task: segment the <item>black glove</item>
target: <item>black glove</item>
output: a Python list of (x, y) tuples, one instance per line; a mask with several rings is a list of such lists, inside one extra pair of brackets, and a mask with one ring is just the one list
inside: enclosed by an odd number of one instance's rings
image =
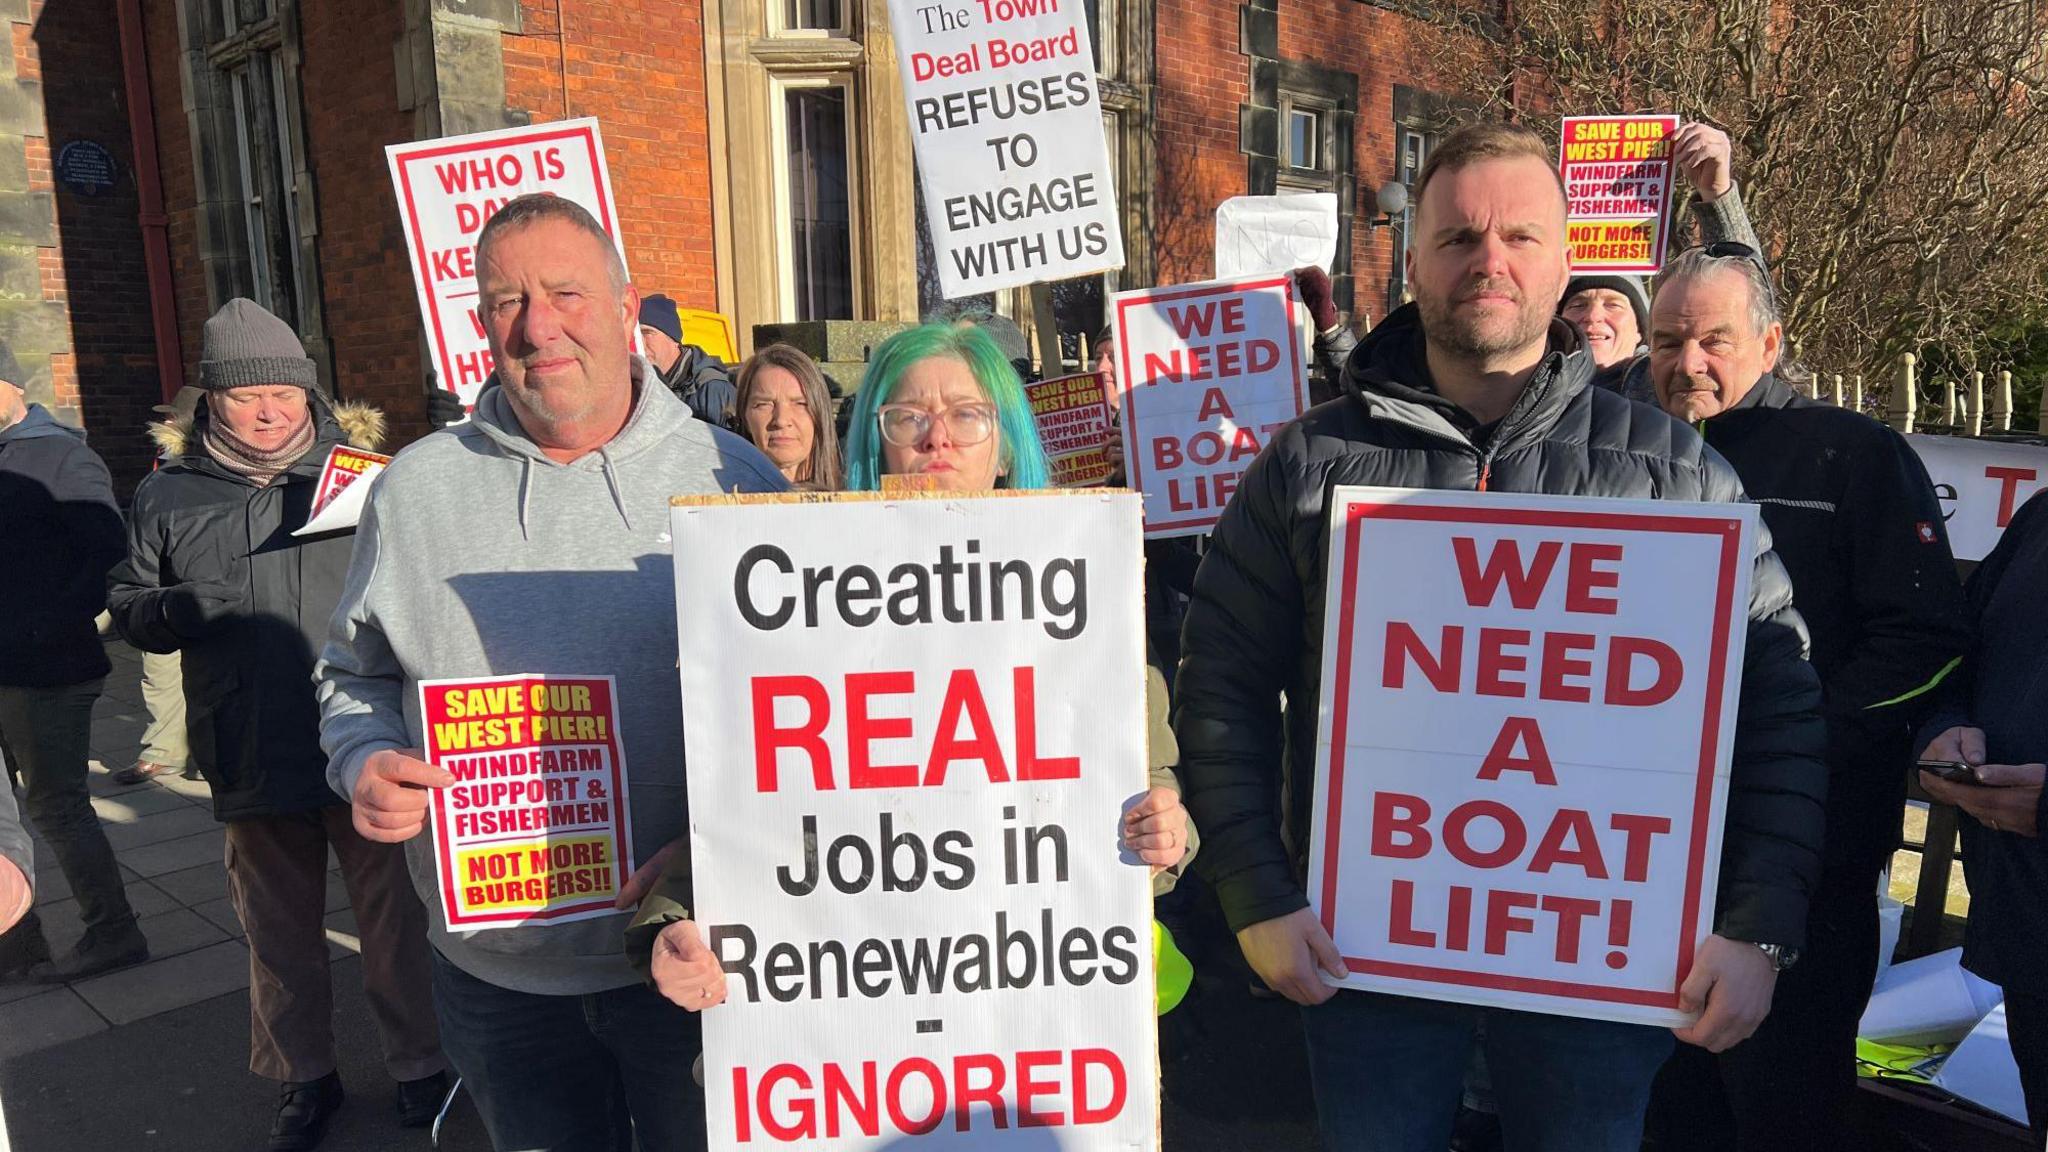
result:
[(1317, 334), (1326, 332), (1340, 322), (1333, 298), (1332, 284), (1327, 274), (1319, 267), (1312, 265), (1295, 270), (1293, 274), (1301, 301), (1311, 314)]
[(467, 412), (456, 393), (436, 386), (428, 388), (426, 406), (428, 421), (435, 427), (444, 427), (460, 422), (466, 418)]
[(173, 632), (186, 639), (203, 638), (240, 611), (247, 601), (246, 578), (237, 582), (219, 581), (181, 583), (164, 591), (163, 610), (166, 622)]

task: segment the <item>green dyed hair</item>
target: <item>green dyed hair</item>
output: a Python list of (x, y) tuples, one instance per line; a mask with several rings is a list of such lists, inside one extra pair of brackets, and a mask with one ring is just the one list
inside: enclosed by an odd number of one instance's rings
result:
[(1050, 487), (1050, 471), (1022, 381), (992, 339), (977, 326), (929, 323), (895, 335), (875, 349), (854, 402), (846, 454), (848, 491), (879, 491), (885, 469), (878, 414), (911, 366), (931, 357), (948, 357), (965, 363), (997, 413), (999, 445), (1004, 473), (997, 481), (998, 488), (1033, 489)]

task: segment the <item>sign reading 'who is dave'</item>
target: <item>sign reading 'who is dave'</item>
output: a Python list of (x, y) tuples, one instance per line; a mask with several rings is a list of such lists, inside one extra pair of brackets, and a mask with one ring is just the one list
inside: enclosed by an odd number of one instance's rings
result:
[(409, 251), (423, 321), (441, 386), (454, 390), (470, 406), (493, 370), (487, 335), (477, 312), (475, 242), (483, 226), (502, 205), (523, 194), (544, 193), (565, 197), (589, 211), (623, 252), (598, 121), (587, 118), (389, 146), (386, 151)]
[(1334, 494), (1309, 898), (1349, 968), (1343, 986), (1532, 1011), (1669, 1026), (1687, 1022), (1677, 993), (1711, 924), (1744, 643), (1755, 507), (1337, 487)]
[(673, 507), (678, 614), (696, 916), (727, 975), (728, 999), (704, 1014), (704, 1077), (711, 1148), (800, 1147), (810, 1152), (946, 1149), (1138, 1152), (1156, 1147), (1158, 1108), (1149, 868), (1119, 845), (1120, 813), (1146, 790), (1139, 501), (1127, 493), (945, 497), (692, 497)]

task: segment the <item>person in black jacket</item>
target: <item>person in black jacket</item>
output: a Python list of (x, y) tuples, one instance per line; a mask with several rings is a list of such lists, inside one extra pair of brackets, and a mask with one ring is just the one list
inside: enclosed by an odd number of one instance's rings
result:
[(121, 523), (107, 468), (79, 431), (58, 424), (44, 407), (25, 403), (21, 373), (10, 351), (0, 346), (0, 550), (5, 550), (8, 606), (0, 615), (0, 742), (9, 771), (23, 784), (25, 814), (52, 848), (78, 901), (85, 931), (74, 950), (54, 963), (34, 911), (0, 939), (0, 980), (28, 973), (47, 981), (71, 980), (146, 960), (148, 953), (111, 847), (91, 805), (87, 782), (92, 709), (110, 667), (94, 622), (105, 603), (105, 575), (121, 555)]
[(1822, 686), (1828, 733), (1827, 831), (1820, 882), (1809, 905), (1807, 947), (1776, 989), (1772, 1013), (1753, 1038), (1717, 1056), (1690, 1048), (1677, 1052), (1658, 1082), (1649, 1128), (1660, 1150), (1696, 1148), (1745, 1148), (1829, 1150), (1853, 1124), (1855, 1034), (1879, 965), (1878, 885), (1898, 842), (1915, 733), (1935, 705), (1933, 690), (1958, 664), (1971, 639), (1968, 613), (1932, 483), (1917, 456), (1897, 432), (1860, 414), (1802, 398), (1774, 375), (1783, 338), (1768, 274), (1755, 257), (1724, 246), (1690, 250), (1668, 265), (1659, 280), (1651, 324), (1651, 377), (1661, 406), (1678, 419), (1697, 421), (1709, 445), (1727, 458), (1758, 505), (1795, 588)]
[(1961, 825), (1972, 902), (1966, 928), (1963, 964), (2003, 990), (2008, 1036), (2019, 1069), (2034, 1142), (2048, 1140), (2048, 926), (2048, 791), (2043, 788), (2048, 759), (2048, 494), (2037, 494), (2017, 511), (1990, 555), (1973, 572), (1965, 589), (1977, 623), (1976, 637), (1958, 671), (1943, 684), (1938, 712), (1923, 726), (1918, 742), (1922, 759), (1972, 765), (1977, 782), (1949, 782), (1923, 770), (1918, 779), (1933, 798), (1959, 807), (1971, 818)]
[(430, 992), (425, 917), (398, 846), (369, 842), (354, 830), (349, 806), (327, 785), (312, 672), (347, 575), (353, 544), (351, 531), (301, 538), (326, 458), (345, 436), (368, 448), (382, 435), (382, 414), (362, 405), (331, 406), (318, 390), (315, 367), (289, 326), (247, 299), (236, 299), (205, 322), (199, 385), (206, 391), (190, 420), (157, 429), (171, 461), (143, 481), (135, 495), (127, 557), (111, 575), (110, 612), (121, 634), (145, 652), (181, 652), (192, 760), (211, 786), (215, 816), (226, 824), (228, 889), (250, 945), (251, 1071), (282, 1084), (270, 1146), (276, 1152), (317, 1146), (343, 1094), (335, 1069), (330, 978), (323, 920), (328, 852), (337, 857), (362, 940), (363, 979), (405, 1125), (430, 1123), (445, 1092), (445, 1067)]
[[(1455, 132), (1432, 155), (1419, 180), (1411, 262), (1416, 299), (1375, 328), (1353, 353), (1344, 375), (1345, 394), (1284, 427), (1247, 472), (1199, 569), (1184, 634), (1176, 717), (1187, 805), (1206, 842), (1194, 868), (1213, 886), (1249, 963), (1273, 989), (1301, 1004), (1326, 1148), (1435, 1151), (1447, 1147), (1474, 1031), (1481, 1021), (1508, 1140), (1528, 1149), (1634, 1152), (1654, 1072), (1671, 1050), (1673, 1034), (1662, 1029), (1334, 990), (1323, 977), (1342, 975), (1341, 958), (1305, 900), (1303, 879), (1316, 766), (1328, 530), (1327, 493), (1338, 484), (1728, 502), (1742, 499), (1735, 473), (1678, 420), (1590, 386), (1591, 366), (1571, 328), (1552, 315), (1567, 278), (1564, 198), (1545, 143), (1524, 129), (1482, 124)], [(1803, 943), (1807, 894), (1820, 868), (1824, 731), (1789, 582), (1759, 530), (1714, 927), (1684, 983), (1682, 1001), (1702, 1014), (1678, 1038), (1717, 1050), (1741, 1041), (1765, 1014), (1780, 957)]]
[(639, 327), (647, 357), (661, 374), (662, 382), (690, 407), (693, 416), (716, 427), (734, 430), (736, 392), (730, 368), (715, 356), (694, 345), (684, 343), (679, 308), (670, 297), (657, 293), (642, 298), (639, 309)]

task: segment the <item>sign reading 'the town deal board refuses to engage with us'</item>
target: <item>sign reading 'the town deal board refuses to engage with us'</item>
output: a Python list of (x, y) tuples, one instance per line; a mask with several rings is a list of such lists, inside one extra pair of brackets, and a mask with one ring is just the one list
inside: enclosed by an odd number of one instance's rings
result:
[(943, 295), (948, 299), (1121, 268), (1124, 256), (1085, 5), (1074, 0), (888, 0), (923, 198)]
[(1158, 1117), (1149, 867), (1120, 847), (1121, 813), (1147, 790), (1138, 498), (1125, 492), (967, 497), (858, 495), (678, 499), (673, 510), (678, 619), (696, 917), (727, 974), (727, 1001), (704, 1013), (704, 1082), (712, 1150), (800, 1147), (810, 1152), (906, 1152), (914, 1148), (1027, 1152), (1138, 1152), (1155, 1148)]
[(1677, 993), (1711, 927), (1746, 622), (1755, 507), (1341, 487), (1334, 489), (1315, 804), (1309, 867), (1310, 900), (1346, 963), (1344, 986), (1531, 1011), (1668, 1026), (1686, 1022)]
[(456, 777), (454, 785), (430, 790), (430, 816), (443, 912), (450, 928), (459, 931), (569, 922), (615, 914), (615, 896), (633, 869), (627, 783), (614, 682), (610, 676), (519, 675), (422, 681), (419, 686), (426, 759)]

